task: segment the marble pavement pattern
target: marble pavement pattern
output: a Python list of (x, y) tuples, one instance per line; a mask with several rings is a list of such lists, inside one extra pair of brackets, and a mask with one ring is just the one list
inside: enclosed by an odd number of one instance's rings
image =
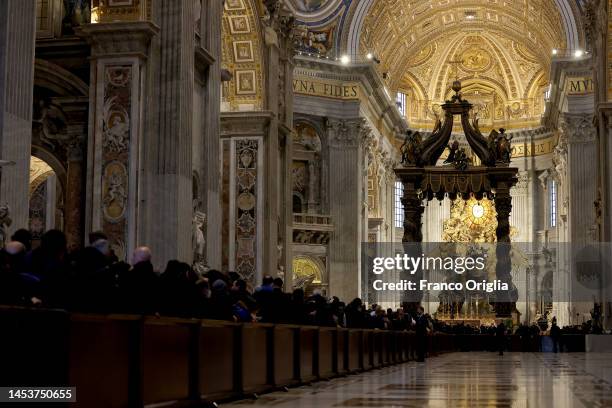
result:
[(412, 363), (319, 383), (282, 392), (263, 395), (257, 400), (246, 400), (224, 405), (221, 407), (291, 407), (295, 408), (358, 407), (416, 407), (523, 407), (527, 408), (602, 407), (612, 407), (612, 354), (581, 353), (567, 354), (506, 353), (502, 358), (495, 353), (452, 353), (430, 359), (425, 363)]

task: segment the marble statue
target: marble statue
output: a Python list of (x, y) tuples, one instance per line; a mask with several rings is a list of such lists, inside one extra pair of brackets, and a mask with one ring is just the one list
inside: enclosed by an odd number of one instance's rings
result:
[(456, 152), (454, 156), (453, 164), (456, 169), (462, 171), (466, 170), (470, 163), (470, 159), (466, 153), (464, 148), (459, 148)]
[(513, 138), (513, 136), (508, 137), (505, 133), (505, 129), (501, 128), (500, 133), (497, 138), (496, 146), (497, 150), (497, 154), (496, 156), (498, 161), (505, 163), (510, 163), (511, 159), (511, 143), (510, 143)]
[(456, 140), (454, 140), (453, 143), (448, 145), (449, 153), (449, 154), (448, 158), (442, 163), (447, 164), (454, 163), (456, 156), (457, 152), (459, 149), (459, 142)]
[(511, 140), (513, 139), (513, 135), (509, 136), (505, 133), (505, 129), (500, 127), (499, 132), (493, 129), (490, 133), (487, 139), (487, 146), (489, 150), (495, 158), (496, 163), (510, 163), (511, 159), (511, 150), (512, 152)]
[(417, 165), (419, 158), (421, 150), (422, 137), (420, 133), (416, 132), (408, 131), (404, 142), (400, 149), (401, 155), (401, 163), (406, 166), (410, 166)]
[(192, 233), (193, 257), (193, 267), (195, 272), (201, 275), (208, 271), (208, 267), (205, 260), (205, 247), (206, 243), (204, 233), (207, 221), (206, 214), (200, 211), (194, 211), (192, 223)]

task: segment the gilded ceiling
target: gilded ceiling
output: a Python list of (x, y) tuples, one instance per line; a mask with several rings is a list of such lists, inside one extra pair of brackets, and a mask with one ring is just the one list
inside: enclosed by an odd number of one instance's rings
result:
[(523, 128), (537, 125), (544, 108), (543, 98), (547, 85), (553, 49), (564, 50), (566, 46), (566, 34), (561, 16), (554, 0), (386, 0), (374, 2), (364, 22), (360, 38), (360, 54), (373, 53), (380, 61), (379, 70), (386, 78), (388, 88), (393, 92), (402, 91), (408, 95), (407, 114), (411, 127), (429, 128), (440, 104), (450, 97), (450, 83), (458, 77), (464, 85), (463, 95), (474, 104), (483, 128), (498, 127)]

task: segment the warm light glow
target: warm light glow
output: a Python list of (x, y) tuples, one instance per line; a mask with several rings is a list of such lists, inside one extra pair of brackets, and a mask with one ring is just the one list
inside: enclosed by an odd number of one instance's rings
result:
[(340, 60), (342, 64), (346, 65), (350, 63), (350, 57), (347, 55), (343, 55)]
[(467, 14), (466, 19), (471, 20), (475, 19), (475, 16), (473, 15), (468, 15)]
[(485, 209), (479, 202), (472, 207), (472, 215), (476, 218), (478, 219), (483, 217), (485, 212)]
[(373, 55), (372, 53), (368, 53), (366, 56), (366, 57), (368, 60), (372, 60), (373, 59)]
[(553, 49), (552, 51), (552, 55), (557, 55), (558, 54), (558, 50), (557, 49)]
[(584, 55), (584, 51), (578, 49), (578, 50), (575, 51), (574, 55), (576, 58), (580, 58)]

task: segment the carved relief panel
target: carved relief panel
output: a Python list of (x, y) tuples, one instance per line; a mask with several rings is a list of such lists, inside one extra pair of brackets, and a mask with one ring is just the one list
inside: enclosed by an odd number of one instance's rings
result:
[(96, 195), (99, 199), (94, 204), (92, 229), (100, 229), (108, 235), (112, 247), (119, 259), (126, 259), (133, 238), (129, 226), (133, 221), (132, 212), (135, 208), (134, 199), (136, 162), (137, 158), (132, 147), (136, 142), (136, 115), (138, 102), (133, 88), (138, 85), (138, 71), (132, 61), (98, 63), (98, 81), (100, 92), (97, 96), (96, 106), (97, 124), (95, 132), (94, 174), (96, 178), (94, 185), (98, 191)]

